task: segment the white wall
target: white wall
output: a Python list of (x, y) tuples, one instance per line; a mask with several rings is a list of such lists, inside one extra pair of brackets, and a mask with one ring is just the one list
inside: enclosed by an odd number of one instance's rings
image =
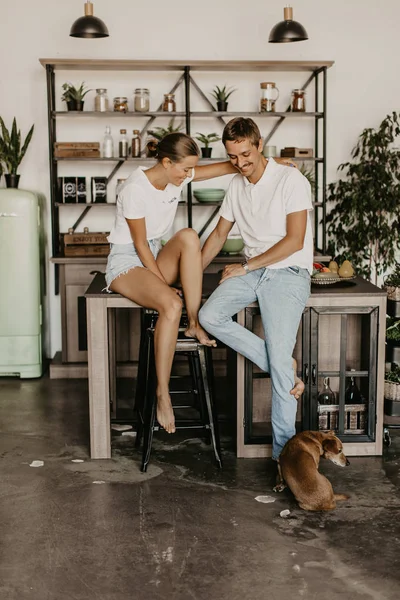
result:
[[(21, 178), (20, 187), (41, 192), (46, 196), (46, 229), (50, 239), (49, 212), (49, 182), (45, 71), (38, 62), (38, 58), (102, 58), (202, 60), (334, 60), (336, 65), (328, 71), (328, 180), (335, 178), (337, 165), (346, 160), (362, 128), (377, 126), (387, 113), (399, 109), (400, 87), (399, 68), (398, 25), (400, 21), (400, 2), (396, 0), (377, 1), (373, 0), (299, 0), (294, 3), (294, 17), (306, 27), (310, 40), (296, 44), (268, 44), (269, 29), (283, 16), (284, 0), (267, 3), (263, 0), (231, 1), (205, 0), (193, 4), (185, 0), (154, 0), (150, 3), (121, 0), (117, 3), (106, 0), (94, 0), (94, 13), (105, 21), (110, 31), (110, 38), (98, 40), (84, 40), (69, 38), (71, 22), (83, 14), (83, 0), (70, 0), (64, 3), (51, 0), (21, 0), (16, 3), (9, 3), (2, 15), (0, 42), (0, 114), (9, 124), (15, 114), (24, 135), (34, 122), (35, 133), (26, 157), (20, 168)], [(61, 347), (59, 298), (53, 295), (53, 267), (48, 265), (46, 320), (46, 348), (51, 357)], [(232, 97), (231, 109), (247, 108), (244, 104), (243, 90)], [(260, 72), (252, 81), (245, 79), (244, 83), (254, 83), (253, 102), (258, 103), (258, 82), (265, 79)], [(299, 80), (281, 82), (288, 96), (291, 88), (301, 84), (304, 74)], [(80, 82), (80, 73), (70, 73), (57, 80), (58, 87), (67, 79)], [(99, 74), (84, 74), (89, 87), (98, 86)], [(208, 89), (227, 80), (222, 81), (212, 74)], [(137, 82), (124, 82), (130, 94)], [(80, 129), (75, 128), (71, 139), (78, 139)], [(223, 150), (215, 148), (216, 156)]]

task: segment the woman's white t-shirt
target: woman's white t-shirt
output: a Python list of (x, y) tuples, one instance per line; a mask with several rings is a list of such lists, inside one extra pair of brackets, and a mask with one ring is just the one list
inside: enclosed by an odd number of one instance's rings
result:
[(145, 218), (147, 240), (160, 239), (167, 234), (173, 223), (183, 187), (194, 178), (194, 168), (190, 177), (186, 178), (181, 187), (168, 183), (164, 190), (159, 190), (152, 185), (144, 172), (147, 168), (140, 165), (118, 189), (117, 198), (116, 215), (114, 225), (107, 239), (112, 244), (132, 244), (133, 240), (126, 219), (136, 219)]

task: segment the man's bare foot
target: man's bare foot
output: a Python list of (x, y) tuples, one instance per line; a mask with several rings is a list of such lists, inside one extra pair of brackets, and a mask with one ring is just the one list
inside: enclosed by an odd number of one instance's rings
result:
[(212, 347), (216, 347), (217, 345), (215, 340), (211, 340), (208, 336), (204, 329), (198, 324), (189, 325), (187, 329), (185, 330), (184, 335), (188, 337), (196, 338), (201, 344)]
[(168, 433), (174, 433), (176, 429), (175, 424), (174, 414), (169, 394), (163, 395), (157, 395), (157, 420), (160, 426), (164, 428)]
[(293, 388), (290, 392), (290, 394), (295, 396), (296, 400), (297, 398), (298, 400), (303, 393), (305, 388), (305, 384), (304, 383), (297, 375), (297, 362), (294, 358), (293, 360), (294, 378), (294, 382), (295, 384)]

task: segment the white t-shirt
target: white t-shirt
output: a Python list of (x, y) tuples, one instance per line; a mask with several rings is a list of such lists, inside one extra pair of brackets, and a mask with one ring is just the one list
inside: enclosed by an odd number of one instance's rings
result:
[(265, 252), (286, 236), (286, 218), (288, 214), (304, 210), (308, 210), (306, 231), (303, 248), (282, 261), (272, 264), (268, 268), (277, 269), (295, 266), (308, 269), (312, 273), (313, 251), (313, 240), (310, 213), (313, 209), (311, 198), (311, 189), (308, 181), (297, 169), (279, 164), (270, 158), (263, 174), (256, 184), (250, 183), (247, 178), (239, 174), (235, 175), (231, 182), (221, 207), (219, 215), (229, 221), (236, 223), (245, 244), (244, 253), (248, 260)]
[(147, 168), (140, 165), (118, 189), (115, 222), (108, 238), (109, 243), (120, 244), (132, 244), (133, 240), (126, 219), (134, 219), (145, 218), (147, 240), (160, 239), (167, 234), (173, 223), (182, 189), (188, 183), (194, 178), (194, 168), (189, 176), (180, 187), (169, 183), (164, 190), (159, 190), (152, 185), (144, 172)]

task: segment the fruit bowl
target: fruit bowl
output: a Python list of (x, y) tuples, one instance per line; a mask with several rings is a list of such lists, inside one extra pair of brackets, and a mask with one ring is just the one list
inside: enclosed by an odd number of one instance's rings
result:
[(355, 274), (349, 277), (344, 277), (328, 278), (330, 277), (321, 278), (311, 277), (311, 283), (317, 285), (329, 285), (337, 283), (346, 282), (353, 280), (357, 277), (356, 276)]
[(226, 190), (218, 188), (204, 188), (200, 189), (197, 189), (192, 192), (194, 196), (198, 202), (218, 202), (223, 200), (225, 196)]
[(228, 238), (225, 242), (221, 250), (222, 252), (235, 254), (240, 253), (244, 246), (243, 238)]

